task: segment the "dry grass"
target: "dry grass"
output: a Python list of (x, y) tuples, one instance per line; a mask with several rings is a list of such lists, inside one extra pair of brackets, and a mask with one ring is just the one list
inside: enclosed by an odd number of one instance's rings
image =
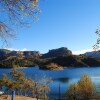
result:
[[(36, 98), (26, 97), (26, 96), (18, 96), (18, 95), (15, 95), (14, 100), (37, 100)], [(2, 96), (0, 96), (0, 100), (11, 100), (11, 96), (10, 95), (2, 95)], [(38, 100), (39, 100), (39, 99)]]

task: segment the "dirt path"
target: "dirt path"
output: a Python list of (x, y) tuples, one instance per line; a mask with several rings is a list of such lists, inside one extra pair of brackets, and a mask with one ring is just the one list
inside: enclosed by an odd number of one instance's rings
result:
[[(37, 100), (36, 98), (26, 97), (25, 96), (17, 96), (16, 94), (14, 100)], [(2, 95), (2, 96), (0, 96), (0, 100), (11, 100), (11, 96), (10, 95), (7, 96), (7, 95)], [(40, 100), (38, 99), (38, 100)]]

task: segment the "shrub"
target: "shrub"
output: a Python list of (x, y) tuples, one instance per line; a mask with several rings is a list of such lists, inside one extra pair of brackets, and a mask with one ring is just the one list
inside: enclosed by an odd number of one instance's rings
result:
[(96, 99), (97, 97), (97, 92), (95, 84), (92, 83), (91, 78), (87, 75), (85, 75), (87, 74), (83, 75), (79, 81), (75, 84), (70, 84), (70, 85), (67, 91), (67, 96), (68, 100), (92, 100), (90, 99), (94, 98), (94, 95)]

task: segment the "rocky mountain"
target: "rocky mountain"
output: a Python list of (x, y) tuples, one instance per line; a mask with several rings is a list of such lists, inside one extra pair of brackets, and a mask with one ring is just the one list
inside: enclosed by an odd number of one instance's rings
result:
[(11, 51), (6, 49), (0, 49), (0, 56), (3, 56), (8, 54), (12, 52)]
[(23, 54), (25, 57), (31, 56), (34, 57), (41, 57), (43, 55), (39, 53), (41, 52), (37, 51), (24, 51)]
[(68, 49), (64, 47), (61, 48), (49, 50), (49, 52), (48, 53), (42, 54), (38, 51), (12, 51), (4, 49), (0, 49), (0, 67), (4, 68), (21, 67), (38, 66), (40, 67), (38, 68), (45, 69), (56, 70), (63, 69), (65, 67), (85, 67), (90, 66), (88, 67), (100, 66), (100, 59), (96, 57), (99, 57), (100, 53), (100, 52), (93, 52), (87, 53), (80, 55), (72, 55), (72, 52)]
[(39, 51), (12, 51), (5, 49), (0, 49), (0, 57), (3, 56), (12, 57), (10, 56), (15, 57), (31, 57), (29, 56), (34, 57), (40, 57), (41, 55)]
[(86, 52), (85, 55), (87, 56), (100, 58), (100, 51), (94, 51), (90, 52)]
[(44, 54), (42, 54), (38, 51), (12, 51), (5, 49), (0, 49), (0, 56), (14, 56), (19, 57), (17, 56), (24, 57), (31, 57), (29, 56), (34, 57), (39, 57), (48, 58), (52, 57), (65, 56), (72, 55), (72, 52), (65, 47), (61, 47), (61, 48), (49, 50), (49, 52)]
[(61, 48), (49, 50), (49, 52), (45, 54), (42, 55), (42, 57), (47, 58), (55, 57), (64, 56), (72, 55), (72, 52), (65, 47), (61, 47)]

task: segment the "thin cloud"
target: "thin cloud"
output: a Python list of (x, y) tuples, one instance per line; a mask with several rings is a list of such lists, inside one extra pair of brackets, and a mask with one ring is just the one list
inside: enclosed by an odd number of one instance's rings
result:
[(26, 48), (20, 49), (8, 48), (4, 48), (11, 51), (28, 51), (28, 49)]
[(92, 49), (84, 49), (84, 50), (72, 51), (72, 53), (77, 55), (86, 53), (87, 52), (95, 51)]

